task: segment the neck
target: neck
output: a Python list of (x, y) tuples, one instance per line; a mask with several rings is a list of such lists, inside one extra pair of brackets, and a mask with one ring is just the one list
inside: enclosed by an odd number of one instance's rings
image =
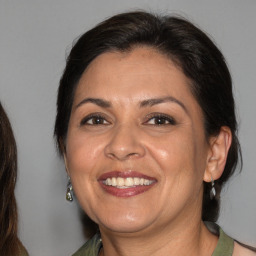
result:
[(146, 232), (138, 234), (115, 234), (107, 232), (103, 228), (101, 230), (103, 245), (103, 249), (100, 256), (126, 256), (130, 255), (137, 256), (144, 256), (148, 255), (155, 256), (171, 255), (190, 255), (201, 256), (212, 255), (213, 251), (217, 244), (218, 238), (208, 231), (204, 223), (200, 220), (197, 222), (190, 220), (185, 222), (183, 226), (175, 227), (174, 225), (170, 230), (170, 227), (162, 227), (161, 230), (155, 230), (151, 232), (146, 231)]

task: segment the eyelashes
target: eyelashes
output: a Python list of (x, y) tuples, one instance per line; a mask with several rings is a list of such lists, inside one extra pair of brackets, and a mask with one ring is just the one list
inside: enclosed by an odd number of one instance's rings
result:
[[(145, 121), (142, 122), (143, 125), (158, 126), (176, 125), (177, 124), (175, 120), (172, 116), (162, 113), (151, 113), (145, 117)], [(104, 114), (100, 113), (93, 113), (83, 118), (80, 123), (80, 126), (85, 126), (83, 125), (92, 126), (96, 126), (111, 125), (111, 123), (107, 117)]]
[(169, 115), (161, 113), (152, 113), (148, 115), (147, 116), (147, 120), (143, 123), (145, 124), (158, 126), (169, 125), (176, 125), (176, 122), (174, 118)]
[(94, 113), (92, 114), (91, 114), (83, 118), (80, 123), (80, 126), (87, 125), (106, 125), (110, 124), (109, 120), (108, 122), (105, 116), (99, 113)]

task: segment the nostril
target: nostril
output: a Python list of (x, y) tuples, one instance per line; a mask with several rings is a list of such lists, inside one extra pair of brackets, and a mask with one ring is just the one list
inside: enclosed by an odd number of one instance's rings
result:
[(114, 153), (107, 153), (107, 156), (110, 158), (116, 158)]
[(107, 152), (107, 156), (112, 159), (124, 160), (129, 159), (133, 157), (135, 157), (139, 156), (139, 153), (134, 152), (130, 153), (127, 154), (123, 152), (124, 153), (119, 152), (114, 153), (109, 152), (108, 154)]
[(130, 153), (126, 155), (128, 156), (126, 157), (137, 156), (140, 154), (136, 153)]

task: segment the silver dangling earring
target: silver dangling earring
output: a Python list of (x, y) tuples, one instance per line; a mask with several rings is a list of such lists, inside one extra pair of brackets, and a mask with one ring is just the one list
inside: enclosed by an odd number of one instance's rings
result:
[(216, 196), (216, 191), (214, 185), (214, 181), (212, 177), (211, 178), (211, 183), (212, 187), (210, 191), (210, 198), (211, 200), (215, 198), (214, 197)]
[(73, 200), (73, 189), (70, 178), (69, 178), (67, 186), (66, 199), (67, 201), (72, 202)]

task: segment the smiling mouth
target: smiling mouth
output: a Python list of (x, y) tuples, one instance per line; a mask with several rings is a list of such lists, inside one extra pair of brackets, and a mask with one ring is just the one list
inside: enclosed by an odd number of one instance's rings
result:
[(108, 179), (102, 181), (103, 184), (107, 186), (112, 186), (121, 189), (130, 188), (138, 186), (148, 186), (155, 182), (154, 181), (148, 179), (136, 177), (129, 177), (125, 178), (119, 177), (114, 177), (110, 178), (106, 178)]
[(113, 172), (109, 172), (102, 175), (99, 179), (99, 183), (104, 190), (106, 192), (117, 197), (128, 197), (135, 196), (139, 194), (143, 193), (151, 189), (157, 182), (157, 180), (153, 178), (134, 171), (125, 171), (123, 172), (115, 171)]

